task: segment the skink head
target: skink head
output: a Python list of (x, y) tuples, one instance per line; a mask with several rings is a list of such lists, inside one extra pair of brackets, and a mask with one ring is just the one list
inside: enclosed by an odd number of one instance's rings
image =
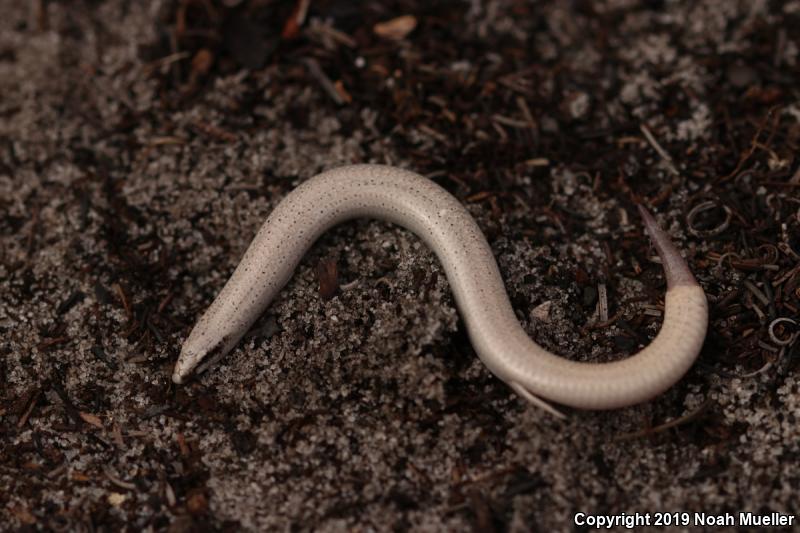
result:
[(228, 341), (228, 337), (224, 337), (212, 345), (208, 345), (204, 340), (202, 335), (195, 335), (194, 330), (182, 346), (180, 355), (175, 365), (172, 377), (172, 381), (177, 384), (183, 384), (192, 373), (200, 374), (214, 364), (226, 354), (230, 349)]

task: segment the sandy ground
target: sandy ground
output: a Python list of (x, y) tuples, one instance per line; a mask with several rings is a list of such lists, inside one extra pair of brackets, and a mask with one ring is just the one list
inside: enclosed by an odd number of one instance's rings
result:
[[(798, 93), (800, 2), (545, 2), (467, 2), (435, 8), (404, 2), (355, 8), (345, 2), (316, 3), (297, 37), (277, 37), (294, 2), (275, 2), (276, 38), (255, 46), (240, 12), (191, 1), (186, 25), (218, 21), (222, 39), (185, 39), (169, 50), (168, 30), (175, 27), (177, 5), (165, 2), (85, 1), (36, 5), (0, 0), (0, 418), (0, 528), (17, 530), (384, 530), (575, 531), (574, 513), (732, 512), (800, 512), (800, 394), (795, 329), (775, 318), (797, 316), (800, 97)], [(390, 163), (427, 174), (466, 203), (489, 238), (521, 324), (542, 345), (576, 360), (603, 361), (633, 353), (657, 333), (664, 285), (632, 207), (637, 200), (651, 204), (688, 258), (712, 301), (710, 334), (698, 363), (679, 384), (651, 403), (611, 412), (569, 412), (564, 422), (526, 404), (484, 368), (470, 347), (443, 274), (433, 254), (407, 230), (368, 220), (337, 227), (314, 246), (284, 291), (240, 347), (198, 380), (176, 388), (168, 379), (183, 338), (226, 280), (266, 215), (290, 189), (321, 170), (354, 162)], [(372, 25), (405, 14), (415, 15), (419, 26), (398, 42), (376, 36)], [(331, 299), (321, 298), (317, 271), (335, 263), (341, 288)], [(596, 310), (600, 285), (607, 287), (612, 324), (600, 324)], [(325, 89), (309, 58), (340, 88)]]

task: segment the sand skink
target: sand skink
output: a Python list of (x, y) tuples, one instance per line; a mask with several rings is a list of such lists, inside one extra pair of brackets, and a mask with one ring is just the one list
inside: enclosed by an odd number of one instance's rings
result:
[(631, 357), (608, 363), (574, 362), (551, 353), (534, 342), (519, 324), (511, 305), (492, 251), (476, 222), (460, 202), (440, 186), (415, 173), (393, 167), (377, 165), (355, 165), (333, 169), (309, 179), (287, 195), (267, 218), (224, 288), (196, 324), (183, 345), (171, 379), (179, 385), (196, 369), (201, 371), (231, 350), (291, 277), (302, 257), (324, 231), (350, 218), (373, 217), (404, 226), (419, 236), (436, 254), (443, 267), (475, 351), (490, 370), (524, 398), (554, 414), (561, 414), (544, 400), (584, 409), (612, 409), (643, 402), (665, 391), (684, 375), (700, 353), (707, 329), (708, 311), (706, 296), (676, 248), (645, 208), (639, 207), (646, 228), (661, 259), (667, 283), (664, 318), (660, 332), (648, 346)]

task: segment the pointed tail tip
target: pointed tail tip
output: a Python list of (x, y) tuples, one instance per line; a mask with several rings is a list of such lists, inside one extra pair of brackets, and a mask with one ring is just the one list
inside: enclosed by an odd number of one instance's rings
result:
[(646, 230), (649, 235), (660, 258), (665, 272), (668, 288), (683, 285), (699, 285), (694, 277), (685, 261), (667, 233), (663, 231), (651, 213), (642, 204), (637, 204), (637, 208), (643, 220)]
[(636, 204), (637, 208), (642, 219), (646, 230), (653, 239), (657, 239), (657, 236), (661, 229), (654, 217), (648, 209), (641, 204)]
[(653, 216), (648, 209), (641, 204), (636, 204), (637, 209), (641, 217), (646, 225), (656, 225), (656, 222)]

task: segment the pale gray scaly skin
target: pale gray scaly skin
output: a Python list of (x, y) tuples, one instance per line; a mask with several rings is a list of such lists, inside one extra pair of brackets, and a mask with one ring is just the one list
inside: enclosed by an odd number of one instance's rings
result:
[(646, 210), (639, 208), (646, 226), (664, 266), (667, 283), (664, 320), (659, 334), (646, 348), (626, 359), (605, 363), (574, 362), (552, 354), (531, 340), (516, 319), (491, 249), (476, 222), (458, 200), (441, 187), (418, 174), (385, 165), (353, 165), (330, 170), (308, 180), (287, 195), (266, 220), (224, 288), (198, 322), (183, 345), (171, 379), (179, 385), (197, 368), (198, 372), (231, 351), (290, 278), (302, 257), (324, 231), (346, 220), (359, 217), (371, 217), (395, 223), (414, 232), (435, 252), (443, 267), (475, 350), (489, 369), (523, 397), (553, 413), (560, 414), (539, 398), (582, 409), (610, 409), (641, 403), (665, 391), (685, 374), (699, 354), (706, 334), (708, 315), (707, 298), (678, 251)]

